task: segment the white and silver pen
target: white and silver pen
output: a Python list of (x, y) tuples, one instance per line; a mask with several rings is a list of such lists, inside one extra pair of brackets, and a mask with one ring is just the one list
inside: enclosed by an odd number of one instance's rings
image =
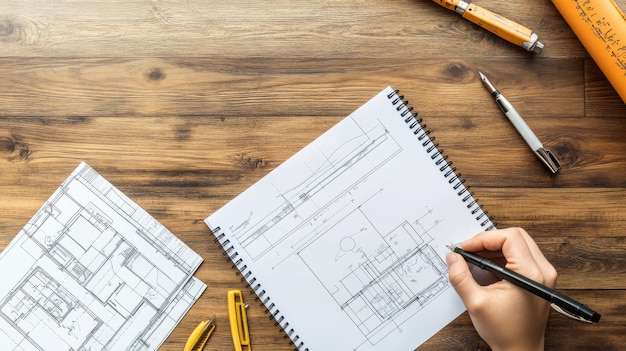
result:
[(495, 101), (526, 142), (531, 149), (536, 155), (548, 168), (553, 174), (557, 173), (561, 167), (560, 163), (550, 151), (545, 149), (540, 141), (521, 116), (510, 103), (493, 85), (481, 71), (479, 74), (483, 83), (493, 97)]

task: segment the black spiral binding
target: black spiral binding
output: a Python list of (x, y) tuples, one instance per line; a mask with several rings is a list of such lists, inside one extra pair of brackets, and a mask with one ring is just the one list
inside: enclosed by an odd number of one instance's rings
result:
[(262, 307), (265, 307), (265, 313), (269, 315), (270, 320), (275, 320), (275, 326), (280, 326), (285, 334), (284, 339), (289, 338), (294, 347), (294, 351), (309, 351), (309, 349), (304, 347), (304, 343), (298, 340), (301, 338), (295, 332), (293, 328), (289, 328), (289, 324), (276, 306), (267, 295), (266, 291), (262, 288), (261, 284), (257, 282), (252, 272), (243, 261), (243, 258), (238, 258), (239, 254), (235, 250), (234, 246), (230, 244), (230, 240), (225, 238), (225, 234), (221, 232), (221, 228), (219, 226), (211, 229), (215, 237), (214, 242), (219, 242), (223, 251), (223, 255), (228, 257), (227, 261), (233, 263), (232, 268), (236, 270), (236, 275), (241, 275), (241, 281), (246, 283), (246, 288), (250, 289), (252, 293), (256, 295), (255, 300), (259, 302)]
[(395, 90), (387, 95), (388, 98), (412, 131), (436, 165), (439, 166), (439, 170), (457, 193), (470, 212), (485, 230), (490, 230), (496, 228), (491, 217), (487, 217), (488, 212), (483, 210), (483, 205), (478, 204), (478, 199), (473, 198), (474, 192), (469, 192), (470, 186), (464, 186), (465, 180), (461, 178), (462, 174), (457, 172), (456, 167), (452, 167), (452, 161), (448, 160), (448, 156), (443, 154), (443, 149), (438, 149), (438, 143), (435, 143), (435, 137), (430, 135), (432, 131), (425, 129), (427, 124), (423, 124), (422, 118), (418, 118), (418, 113), (413, 111), (413, 106), (410, 106), (408, 101), (405, 101), (403, 95), (399, 95), (399, 90)]

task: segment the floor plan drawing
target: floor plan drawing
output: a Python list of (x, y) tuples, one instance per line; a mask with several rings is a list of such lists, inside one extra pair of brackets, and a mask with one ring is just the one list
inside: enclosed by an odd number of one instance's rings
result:
[(0, 269), (4, 272), (0, 286), (0, 343), (5, 349), (16, 350), (156, 350), (207, 286), (192, 275), (203, 260), (180, 240), (86, 164), (82, 163), (55, 192), (0, 255)]
[[(381, 233), (360, 207), (343, 220), (353, 225), (358, 222), (360, 230), (353, 234), (342, 236), (330, 231), (323, 234), (297, 254), (350, 319), (359, 329), (369, 343), (375, 344), (390, 332), (396, 330), (426, 304), (450, 286), (447, 277), (447, 266), (429, 244), (432, 240), (428, 231), (436, 226), (438, 222), (427, 223), (434, 215), (429, 211), (414, 223), (403, 222), (388, 232)], [(342, 222), (335, 225), (340, 233)]]

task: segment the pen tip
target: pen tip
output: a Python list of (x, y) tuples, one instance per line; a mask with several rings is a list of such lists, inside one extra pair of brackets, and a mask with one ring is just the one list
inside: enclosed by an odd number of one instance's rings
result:
[(479, 73), (481, 80), (483, 84), (490, 93), (495, 96), (494, 94), (499, 94), (499, 93), (495, 87), (483, 73), (479, 71), (478, 73)]

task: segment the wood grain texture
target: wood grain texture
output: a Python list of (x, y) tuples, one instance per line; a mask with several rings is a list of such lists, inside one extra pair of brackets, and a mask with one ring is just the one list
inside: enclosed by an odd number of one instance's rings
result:
[[(159, 0), (139, 1), (118, 0), (58, 1), (27, 0), (0, 2), (0, 212), (0, 248), (4, 248), (78, 163), (84, 160), (205, 258), (197, 274), (209, 287), (160, 349), (179, 350), (198, 321), (216, 313), (218, 326), (206, 350), (232, 350), (226, 303), (227, 289), (247, 289), (220, 251), (203, 219), (261, 178), (386, 86), (400, 89), (416, 110), (499, 227), (520, 226), (528, 230), (559, 273), (558, 288), (602, 312), (602, 322), (592, 326), (576, 323), (552, 312), (547, 331), (546, 350), (619, 350), (626, 342), (623, 328), (626, 316), (626, 176), (626, 107), (549, 0), (483, 1), (478, 4), (533, 28), (547, 47), (541, 55), (531, 55), (427, 0), (345, 1), (326, 0), (262, 1)], [(549, 175), (490, 98), (477, 77), (482, 70), (523, 115), (540, 139), (561, 161), (564, 169), (556, 176)], [(467, 314), (462, 315), (418, 349), (423, 350), (490, 350), (477, 335)], [(289, 350), (293, 348), (250, 293), (245, 293), (254, 350)], [(618, 0), (618, 5), (626, 10), (626, 0)]]
[[(314, 57), (408, 57), (425, 58), (447, 54), (453, 57), (470, 55), (476, 57), (521, 55), (516, 47), (464, 20), (428, 0), (390, 0), (383, 3), (372, 4), (367, 1), (306, 0), (253, 2), (244, 0), (221, 2), (206, 0), (188, 0), (183, 3), (173, 0), (154, 0), (137, 2), (122, 0), (95, 0), (84, 3), (77, 1), (48, 2), (43, 0), (4, 2), (0, 5), (0, 34), (9, 56), (74, 57), (114, 56), (133, 57), (176, 57), (180, 56), (239, 57), (297, 57), (307, 59)], [(534, 1), (531, 10), (524, 4), (499, 0), (490, 2), (489, 7), (534, 29), (548, 45), (546, 50), (552, 57), (570, 57), (585, 55), (582, 45), (567, 45), (573, 42), (573, 34), (549, 1)], [(465, 50), (471, 44), (472, 50)]]
[(0, 89), (5, 92), (0, 98), (0, 102), (5, 108), (0, 112), (1, 116), (69, 116), (73, 117), (116, 116), (204, 116), (208, 115), (227, 116), (245, 115), (253, 117), (302, 116), (344, 116), (360, 105), (363, 96), (373, 95), (388, 85), (401, 89), (425, 116), (460, 116), (472, 110), (471, 117), (486, 116), (502, 117), (478, 78), (479, 69), (489, 75), (511, 101), (533, 101), (520, 107), (527, 118), (556, 114), (565, 117), (583, 117), (583, 59), (547, 60), (442, 59), (396, 60), (373, 58), (320, 59), (248, 58), (153, 58), (55, 59), (53, 65), (48, 58), (19, 59), (0, 58), (0, 75), (6, 78), (0, 81)]

